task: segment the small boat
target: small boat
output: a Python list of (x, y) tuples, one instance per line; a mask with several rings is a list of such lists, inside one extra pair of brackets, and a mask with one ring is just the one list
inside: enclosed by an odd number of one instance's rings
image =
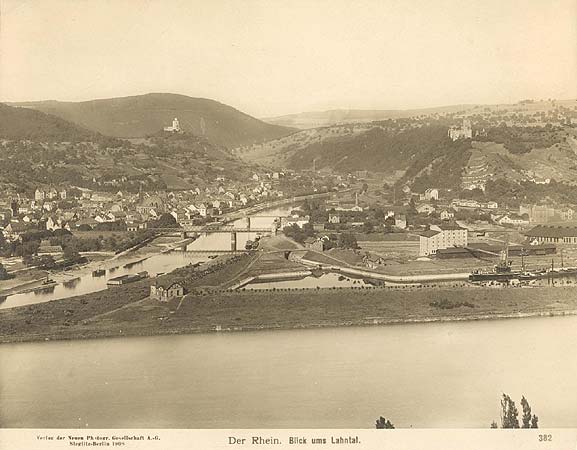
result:
[(540, 277), (539, 276), (539, 275), (535, 273), (529, 272), (523, 272), (518, 275), (518, 279), (521, 281), (534, 280)]
[(105, 275), (106, 274), (106, 270), (102, 268), (98, 268), (100, 269), (97, 269), (92, 272), (92, 276), (95, 277), (100, 277)]
[(57, 283), (55, 282), (53, 282), (53, 284), (46, 285), (33, 289), (33, 293), (36, 294), (38, 294), (43, 293), (41, 294), (53, 292), (55, 287)]
[(52, 279), (51, 280), (48, 276), (42, 283), (42, 285), (52, 285), (57, 283)]
[(70, 279), (63, 282), (63, 286), (66, 288), (72, 288), (76, 286), (80, 281), (80, 277), (76, 277), (71, 279)]
[(117, 277), (111, 278), (107, 281), (107, 286), (115, 286), (122, 285), (138, 281), (148, 277), (148, 272), (143, 271), (136, 274), (128, 274)]

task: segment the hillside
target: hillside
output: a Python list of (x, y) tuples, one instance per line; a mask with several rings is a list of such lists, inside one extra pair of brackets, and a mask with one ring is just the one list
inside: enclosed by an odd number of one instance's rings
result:
[(178, 117), (182, 130), (206, 138), (214, 144), (226, 146), (230, 148), (276, 138), (291, 133), (292, 129), (263, 122), (224, 104), (212, 100), (165, 93), (153, 93), (144, 95), (79, 102), (68, 102), (50, 101), (18, 103), (16, 105), (41, 111), (64, 119), (91, 130), (110, 136), (127, 138), (144, 137), (156, 133), (172, 123), (174, 117)]
[(270, 142), (235, 149), (235, 154), (245, 160), (279, 168), (284, 167), (297, 170), (310, 169), (314, 166), (318, 170), (327, 170), (344, 173), (362, 170), (385, 173), (406, 172), (404, 179), (410, 183), (415, 179), (436, 176), (438, 171), (444, 172), (435, 183), (450, 188), (459, 185), (461, 173), (469, 159), (471, 144), (470, 140), (453, 142), (447, 135), (447, 125), (444, 121), (422, 124), (415, 122), (390, 121), (365, 124), (354, 124), (326, 127), (302, 131)]
[[(46, 140), (44, 136), (38, 140), (28, 139), (4, 140), (0, 146), (0, 189), (21, 192), (33, 192), (38, 185), (65, 185), (110, 192), (167, 189), (173, 190), (188, 189), (206, 186), (218, 177), (224, 177), (228, 180), (246, 180), (255, 169), (233, 156), (227, 148), (214, 145), (204, 138), (185, 133), (180, 134), (160, 133), (155, 137), (126, 140), (103, 137), (94, 133), (96, 137), (85, 136), (80, 140), (75, 141), (67, 136), (63, 142)], [(44, 114), (34, 111), (27, 111), (37, 114)], [(59, 136), (64, 137), (63, 131)]]
[(13, 107), (0, 103), (0, 138), (12, 140), (27, 140), (47, 142), (76, 142), (86, 140), (93, 140), (101, 137), (95, 133), (57, 117), (38, 111), (22, 108)]
[(405, 171), (403, 181), (414, 186), (418, 191), (431, 185), (450, 189), (457, 188), (461, 182), (461, 174), (469, 159), (471, 145), (470, 141), (451, 141), (447, 136), (446, 127), (439, 124), (405, 129), (392, 129), (381, 127), (374, 127), (366, 132), (311, 144), (305, 150), (293, 153), (287, 160), (288, 167), (299, 169), (311, 167), (314, 159), (316, 167), (341, 172), (347, 172), (367, 170), (373, 172), (391, 173), (398, 171)]
[[(474, 121), (475, 138), (453, 141), (447, 135), (448, 126), (460, 123), (462, 116), (387, 120), (379, 122), (348, 124), (304, 130), (273, 141), (235, 149), (235, 154), (246, 160), (278, 168), (327, 170), (346, 173), (362, 170), (391, 174), (404, 173), (400, 181), (419, 193), (431, 186), (449, 189), (473, 189), (497, 178), (518, 182), (551, 179), (573, 185), (577, 174), (577, 127), (565, 124), (575, 119), (576, 110), (564, 110), (562, 118), (556, 109), (545, 116), (534, 112), (523, 117), (516, 111), (496, 113), (490, 110), (485, 117), (470, 116)], [(511, 125), (504, 124), (513, 121)]]

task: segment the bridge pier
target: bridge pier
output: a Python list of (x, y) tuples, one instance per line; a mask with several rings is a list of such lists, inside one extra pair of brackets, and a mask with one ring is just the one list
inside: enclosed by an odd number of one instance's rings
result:
[(187, 233), (184, 229), (181, 233), (181, 239), (183, 240), (187, 238)]
[(249, 216), (247, 216), (247, 229), (250, 230), (251, 226), (251, 217)]
[(237, 250), (237, 235), (235, 231), (231, 232), (231, 250), (232, 252), (236, 252)]

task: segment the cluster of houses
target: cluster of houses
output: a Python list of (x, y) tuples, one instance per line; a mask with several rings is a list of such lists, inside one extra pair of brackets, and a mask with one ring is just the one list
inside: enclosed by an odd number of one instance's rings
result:
[(83, 230), (93, 229), (101, 224), (115, 224), (117, 228), (135, 231), (147, 228), (150, 221), (157, 220), (161, 215), (169, 212), (180, 225), (203, 223), (210, 218), (216, 218), (227, 212), (264, 201), (271, 201), (284, 198), (284, 193), (274, 181), (283, 175), (277, 172), (263, 175), (254, 174), (253, 178), (242, 185), (227, 184), (223, 177), (219, 177), (211, 186), (184, 191), (147, 193), (111, 192), (102, 192), (81, 188), (75, 188), (72, 196), (65, 188), (52, 187), (35, 189), (33, 197), (12, 193), (0, 198), (0, 231), (9, 242), (17, 240), (28, 230), (53, 230), (64, 229), (71, 231), (79, 228)]

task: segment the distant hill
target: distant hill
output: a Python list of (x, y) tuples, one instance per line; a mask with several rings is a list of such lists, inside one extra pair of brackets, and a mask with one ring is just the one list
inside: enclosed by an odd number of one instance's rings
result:
[(392, 119), (413, 118), (421, 116), (440, 116), (450, 114), (456, 114), (467, 116), (489, 112), (502, 112), (509, 109), (529, 111), (548, 111), (559, 107), (574, 108), (576, 104), (576, 99), (566, 100), (527, 100), (512, 104), (495, 104), (491, 105), (471, 104), (465, 104), (436, 107), (398, 110), (340, 109), (324, 111), (306, 112), (262, 119), (266, 122), (277, 125), (305, 129), (343, 124), (371, 122)]
[(96, 133), (57, 117), (38, 111), (10, 106), (0, 103), (0, 138), (12, 140), (26, 140), (46, 142), (76, 142), (86, 140), (91, 141), (100, 136)]
[(293, 127), (303, 129), (335, 125), (340, 124), (369, 122), (390, 119), (406, 118), (427, 115), (449, 113), (458, 113), (468, 111), (478, 107), (477, 105), (453, 105), (441, 107), (406, 110), (374, 110), (352, 109), (341, 109), (311, 112), (307, 112), (262, 119), (268, 123), (283, 126)]
[(81, 126), (108, 136), (127, 138), (143, 137), (155, 134), (165, 126), (171, 125), (174, 117), (178, 117), (182, 129), (195, 135), (205, 137), (215, 144), (224, 145), (230, 148), (277, 138), (288, 134), (295, 130), (281, 126), (269, 124), (250, 116), (224, 104), (212, 100), (167, 93), (153, 93), (144, 95), (79, 102), (70, 102), (48, 101), (18, 103), (14, 105), (33, 109), (57, 116)]

